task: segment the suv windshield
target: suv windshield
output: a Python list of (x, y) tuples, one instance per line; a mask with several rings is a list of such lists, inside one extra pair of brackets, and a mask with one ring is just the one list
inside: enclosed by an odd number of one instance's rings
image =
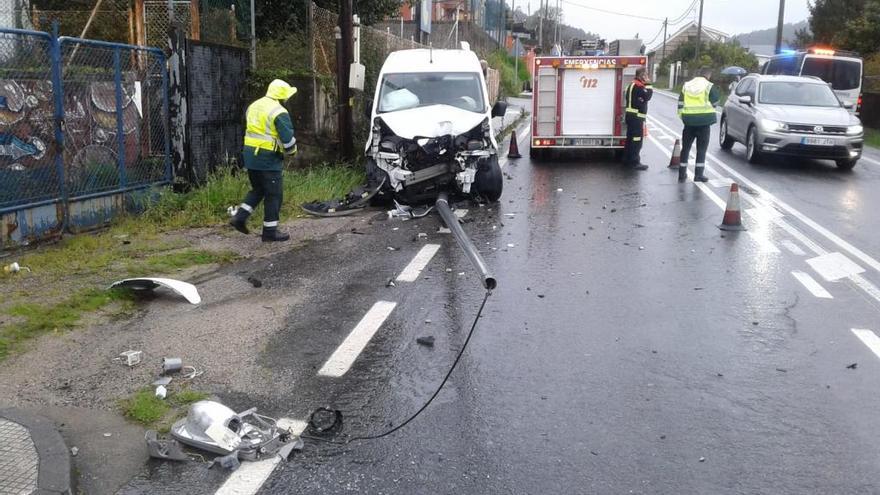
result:
[(861, 65), (858, 61), (832, 58), (807, 57), (804, 62), (802, 70), (802, 75), (816, 76), (826, 82), (831, 84), (834, 90), (849, 90), (858, 88), (860, 85), (861, 71)]
[(760, 85), (759, 102), (765, 104), (810, 106), (819, 107), (840, 107), (839, 101), (831, 90), (826, 84), (802, 82), (762, 82)]
[(385, 75), (382, 81), (378, 109), (379, 113), (390, 112), (438, 104), (448, 105), (474, 112), (485, 112), (485, 106), (478, 73), (399, 73)]

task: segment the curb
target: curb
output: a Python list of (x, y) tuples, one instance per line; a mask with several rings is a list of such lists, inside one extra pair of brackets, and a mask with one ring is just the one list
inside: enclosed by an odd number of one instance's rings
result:
[(28, 429), (39, 458), (37, 489), (35, 493), (44, 494), (59, 494), (68, 495), (73, 493), (72, 478), (72, 468), (70, 452), (53, 422), (47, 419), (18, 408), (11, 408), (7, 409), (0, 409), (0, 417), (19, 424)]

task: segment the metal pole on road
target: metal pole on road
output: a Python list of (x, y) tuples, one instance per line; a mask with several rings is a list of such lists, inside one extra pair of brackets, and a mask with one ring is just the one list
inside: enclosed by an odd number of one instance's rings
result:
[(662, 54), (661, 61), (665, 60), (666, 56), (666, 48), (667, 36), (668, 18), (664, 18), (663, 31), (663, 37)]
[(778, 54), (781, 52), (782, 44), (782, 37), (784, 18), (785, 0), (779, 0), (779, 10), (777, 28), (775, 49), (774, 53)]
[(497, 285), (495, 278), (491, 274), (484, 260), (477, 250), (475, 246), (463, 230), (457, 218), (452, 211), (448, 202), (448, 197), (446, 193), (441, 193), (438, 197), (435, 203), (435, 207), (445, 223), (452, 233), (456, 241), (463, 250), (473, 265), (480, 273), (484, 288), (491, 290), (495, 289)]
[(700, 55), (700, 49), (702, 29), (703, 9), (703, 0), (700, 0), (700, 5), (698, 23), (698, 29), (696, 41), (696, 51), (695, 60), (699, 65)]

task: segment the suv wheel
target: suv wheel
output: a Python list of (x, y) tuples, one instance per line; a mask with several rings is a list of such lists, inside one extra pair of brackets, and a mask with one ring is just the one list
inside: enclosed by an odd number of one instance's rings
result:
[(726, 118), (722, 118), (720, 126), (719, 135), (720, 147), (724, 150), (729, 150), (734, 146), (735, 140), (729, 136), (728, 131), (728, 126)]
[(750, 163), (755, 164), (759, 164), (762, 158), (759, 146), (756, 128), (752, 125), (749, 129), (747, 136), (747, 158)]
[(839, 160), (836, 160), (836, 164), (839, 170), (852, 170), (858, 161), (858, 159), (851, 160), (847, 159), (843, 159)]

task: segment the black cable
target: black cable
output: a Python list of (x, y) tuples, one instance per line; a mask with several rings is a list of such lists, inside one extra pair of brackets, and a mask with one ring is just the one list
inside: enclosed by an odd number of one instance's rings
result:
[[(306, 435), (301, 435), (301, 438), (309, 439), (331, 444), (344, 445), (357, 441), (379, 439), (392, 434), (407, 425), (422, 413), (432, 402), (439, 394), (455, 369), (468, 345), (470, 340), (473, 335), (491, 291), (486, 291), (484, 297), (475, 317), (467, 336), (449, 370), (438, 387), (428, 400), (418, 410), (402, 423), (380, 434), (352, 437), (344, 441), (340, 441), (324, 438)], [(311, 413), (319, 412), (327, 409), (323, 408)]]
[(689, 16), (693, 11), (696, 7), (698, 0), (693, 0), (690, 6), (685, 10), (683, 14), (682, 14), (672, 21), (668, 21), (668, 24), (673, 25), (678, 24)]

